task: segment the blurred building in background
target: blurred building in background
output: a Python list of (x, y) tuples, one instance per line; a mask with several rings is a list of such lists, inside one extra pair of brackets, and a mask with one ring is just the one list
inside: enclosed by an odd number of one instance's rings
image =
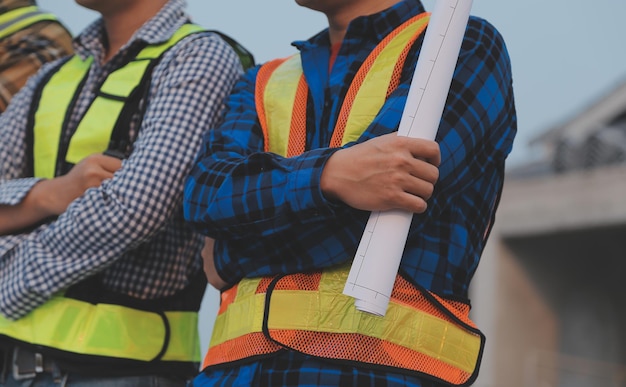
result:
[(560, 126), (549, 129), (530, 144), (541, 151), (539, 159), (508, 170), (496, 223), (472, 287), (473, 317), (488, 336), (481, 373), (475, 387), (626, 387), (626, 81)]

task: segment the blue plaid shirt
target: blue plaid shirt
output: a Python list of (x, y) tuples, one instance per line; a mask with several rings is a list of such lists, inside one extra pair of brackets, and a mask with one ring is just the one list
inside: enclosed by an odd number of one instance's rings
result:
[[(184, 215), (197, 230), (216, 239), (215, 260), (217, 272), (231, 285), (242, 278), (308, 271), (324, 268), (352, 260), (370, 214), (327, 200), (320, 189), (320, 177), (325, 163), (336, 150), (328, 146), (342, 100), (359, 66), (374, 47), (398, 25), (425, 10), (419, 0), (405, 0), (378, 14), (358, 18), (351, 23), (330, 74), (328, 68), (330, 50), (328, 32), (323, 31), (309, 40), (295, 43), (301, 54), (304, 72), (310, 88), (307, 129), (307, 149), (302, 155), (290, 158), (264, 153), (262, 132), (255, 112), (254, 93), (256, 70), (249, 71), (230, 97), (226, 119), (222, 125), (205, 133), (198, 161), (185, 185)], [(494, 27), (484, 20), (472, 16), (467, 30), (437, 138), (442, 154), (440, 176), (426, 212), (414, 217), (399, 271), (408, 280), (442, 296), (467, 302), (469, 283), (479, 261), (502, 187), (505, 159), (511, 150), (516, 130), (516, 119), (509, 57), (503, 39)], [(421, 40), (410, 53), (400, 86), (388, 99), (377, 116), (357, 143), (397, 130), (421, 44)], [(223, 386), (233, 386), (226, 377), (251, 373), (250, 368), (243, 367), (226, 374)], [(316, 366), (318, 370), (327, 369), (319, 361)], [(247, 367), (266, 367), (255, 363)]]
[[(170, 296), (186, 287), (202, 268), (200, 253), (202, 239), (183, 222), (182, 209), (183, 184), (199, 147), (202, 130), (217, 125), (222, 115), (223, 100), (242, 73), (235, 52), (214, 33), (200, 33), (186, 38), (168, 51), (153, 72), (146, 113), (140, 127), (138, 117), (129, 122), (131, 132), (138, 133), (133, 152), (113, 178), (75, 200), (57, 220), (25, 233), (0, 237), (0, 312), (8, 318), (17, 319), (48, 300), (52, 295), (99, 272), (105, 289), (146, 300)], [(82, 57), (92, 55), (96, 58), (74, 108), (69, 115), (69, 128), (62, 141), (66, 141), (94, 97), (95, 88), (110, 72), (128, 59), (142, 42), (159, 43), (168, 39), (190, 17), (184, 13), (185, 0), (170, 0), (159, 13), (141, 28), (113, 59), (101, 66), (99, 58), (104, 56), (102, 19), (93, 23), (74, 41), (76, 53)], [(39, 180), (27, 177), (25, 144), (26, 122), (33, 92), (48, 71), (49, 65), (31, 80), (13, 100), (8, 109), (0, 118), (0, 204), (12, 205), (20, 202)]]

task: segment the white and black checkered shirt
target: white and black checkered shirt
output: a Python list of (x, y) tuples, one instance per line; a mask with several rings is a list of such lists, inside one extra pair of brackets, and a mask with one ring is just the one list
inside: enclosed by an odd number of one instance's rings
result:
[[(199, 146), (202, 132), (216, 125), (221, 116), (223, 100), (241, 74), (238, 56), (217, 35), (207, 32), (187, 37), (168, 51), (154, 70), (146, 112), (139, 128), (136, 120), (130, 123), (131, 131), (138, 132), (132, 153), (112, 179), (105, 181), (100, 187), (90, 189), (73, 203), (57, 220), (27, 233), (0, 237), (0, 313), (10, 319), (16, 319), (23, 316), (58, 292), (99, 272), (106, 289), (141, 299), (151, 299), (169, 296), (185, 287), (202, 268), (199, 253), (203, 240), (183, 223), (181, 206), (183, 185)], [(94, 97), (94, 89), (114, 68), (127, 59), (140, 42), (157, 43), (167, 40), (189, 17), (184, 13), (185, 0), (170, 0), (157, 16), (144, 25), (112, 60), (101, 66), (99, 60), (104, 54), (102, 40), (103, 25), (101, 20), (94, 22), (75, 41), (76, 53), (84, 57), (93, 55), (96, 59), (69, 119), (68, 131), (72, 131)], [(0, 205), (18, 204), (38, 180), (25, 176), (25, 138), (27, 117), (33, 92), (50, 65), (30, 80), (0, 118)]]

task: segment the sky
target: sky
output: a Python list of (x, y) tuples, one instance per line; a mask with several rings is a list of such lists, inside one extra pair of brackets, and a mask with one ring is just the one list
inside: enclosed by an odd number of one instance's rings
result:
[[(592, 1), (572, 0), (473, 0), (472, 14), (490, 21), (503, 35), (511, 57), (518, 121), (518, 133), (513, 151), (508, 160), (510, 166), (522, 164), (537, 156), (537, 150), (528, 147), (529, 141), (562, 122), (567, 120), (626, 80), (626, 24), (622, 21), (626, 13), (626, 0), (596, 0)], [(201, 0), (187, 0), (189, 12), (195, 22), (210, 29), (217, 29), (233, 37), (253, 52), (258, 63), (274, 58), (286, 56), (294, 52), (291, 41), (308, 38), (326, 26), (325, 15), (297, 6), (294, 1), (228, 0), (223, 1)], [(37, 0), (40, 7), (56, 14), (73, 33), (77, 34), (99, 15), (75, 4), (73, 0)], [(214, 315), (217, 293), (210, 289), (203, 305), (205, 312), (201, 318), (209, 322), (207, 315)], [(432, 10), (435, 0), (423, 0), (427, 10)], [(209, 333), (205, 331), (202, 334), (204, 347)]]
[[(530, 148), (527, 144), (540, 134), (566, 120), (622, 82), (626, 82), (626, 50), (623, 39), (626, 35), (626, 24), (622, 21), (626, 12), (626, 0), (596, 0), (592, 1), (572, 0), (473, 0), (472, 14), (487, 19), (503, 34), (511, 57), (518, 121), (518, 133), (513, 151), (508, 160), (509, 166), (523, 164), (537, 155), (537, 150)], [(252, 51), (258, 63), (294, 53), (291, 41), (308, 38), (326, 26), (326, 20), (323, 14), (300, 7), (293, 1), (228, 0), (224, 1), (200, 0), (188, 0), (188, 10), (194, 21), (210, 29), (217, 29), (233, 37)], [(71, 0), (38, 0), (39, 6), (56, 13), (73, 33), (77, 33), (98, 16), (95, 12), (86, 10)], [(431, 11), (435, 0), (423, 0), (426, 9)]]

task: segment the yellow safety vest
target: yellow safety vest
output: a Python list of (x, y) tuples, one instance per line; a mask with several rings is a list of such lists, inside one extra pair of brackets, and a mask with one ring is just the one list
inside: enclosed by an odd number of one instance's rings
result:
[[(485, 338), (469, 318), (469, 305), (444, 299), (423, 289), (419, 289), (400, 276), (396, 280), (386, 316), (381, 317), (359, 311), (354, 307), (354, 298), (342, 294), (349, 270), (349, 263), (325, 271), (272, 277), (245, 279), (222, 293), (222, 299), (209, 348), (204, 361), (204, 367), (220, 367), (234, 362), (258, 359), (285, 348), (321, 358), (425, 376), (453, 385), (469, 385), (476, 379)], [(357, 73), (344, 101), (330, 145), (339, 146), (358, 139), (379, 112), (389, 94), (396, 88), (408, 49), (426, 27), (429, 15), (423, 14), (412, 19), (397, 29), (379, 44)], [(306, 98), (308, 91), (302, 72), (300, 58), (296, 56), (268, 63), (259, 70), (256, 88), (256, 104), (264, 134), (265, 150), (286, 156), (298, 155), (304, 151), (306, 128)]]
[[(21, 319), (12, 322), (0, 316), (0, 335), (28, 344), (60, 350), (71, 354), (100, 356), (141, 361), (182, 362), (200, 362), (197, 311), (145, 311), (122, 305), (101, 303), (96, 304), (57, 295)], [(106, 150), (114, 127), (125, 103), (139, 85), (150, 67), (163, 53), (183, 38), (203, 29), (195, 25), (185, 24), (168, 41), (161, 44), (148, 46), (141, 50), (133, 61), (110, 74), (102, 85), (100, 91), (79, 125), (69, 144), (65, 161), (76, 163), (88, 155)], [(55, 168), (65, 116), (89, 69), (92, 59), (82, 60), (77, 56), (73, 56), (54, 73), (42, 90), (39, 106), (34, 115), (34, 175), (38, 177), (51, 178), (55, 176)]]
[(106, 150), (116, 123), (126, 103), (140, 85), (147, 70), (165, 51), (187, 35), (202, 30), (198, 25), (185, 24), (164, 44), (146, 46), (132, 61), (108, 75), (101, 87), (95, 99), (88, 109), (71, 139), (65, 155), (59, 155), (59, 145), (66, 119), (66, 113), (72, 106), (78, 89), (87, 75), (93, 60), (92, 56), (83, 61), (79, 56), (75, 55), (56, 72), (51, 77), (42, 90), (40, 102), (34, 116), (33, 129), (33, 137), (34, 177), (53, 178), (59, 156), (72, 165), (92, 154), (101, 153)]
[(3, 39), (35, 23), (42, 21), (57, 21), (57, 17), (52, 14), (40, 11), (37, 6), (29, 6), (12, 10), (0, 15), (0, 39)]

